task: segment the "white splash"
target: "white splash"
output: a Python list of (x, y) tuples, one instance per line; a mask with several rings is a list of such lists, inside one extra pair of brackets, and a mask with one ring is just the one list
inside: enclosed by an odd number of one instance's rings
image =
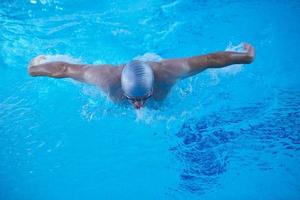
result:
[(246, 53), (245, 48), (244, 50), (244, 45), (245, 44), (241, 43), (235, 46), (231, 43), (233, 42), (229, 42), (228, 46), (226, 47), (225, 51), (232, 51), (237, 52)]
[[(243, 64), (235, 64), (222, 68), (214, 69), (210, 69), (209, 72), (210, 75), (213, 80), (216, 85), (219, 81), (219, 76), (230, 75), (235, 75), (242, 71), (243, 67)], [(225, 51), (240, 52), (244, 53), (245, 51), (243, 45), (243, 43), (241, 43), (235, 46), (234, 46), (231, 41), (227, 47), (226, 47)]]
[(56, 54), (58, 55), (46, 55), (47, 61), (50, 62), (61, 61), (70, 63), (77, 64), (81, 63), (81, 60), (77, 58), (74, 58), (68, 55), (62, 55)]
[(162, 60), (162, 58), (158, 55), (154, 53), (148, 52), (150, 53), (145, 53), (144, 55), (140, 55), (135, 57), (134, 60), (139, 60), (145, 62), (157, 62)]
[(62, 55), (56, 54), (58, 55), (40, 55), (36, 57), (32, 60), (32, 65), (44, 64), (45, 63), (51, 62), (55, 62), (59, 61), (66, 62), (74, 64), (78, 64), (81, 63), (81, 60), (77, 58), (74, 58), (68, 55)]
[(154, 121), (153, 116), (153, 111), (152, 113), (149, 109), (145, 108), (142, 108), (144, 109), (137, 109), (135, 110), (136, 114), (136, 120), (137, 122), (141, 121), (146, 123), (149, 124)]

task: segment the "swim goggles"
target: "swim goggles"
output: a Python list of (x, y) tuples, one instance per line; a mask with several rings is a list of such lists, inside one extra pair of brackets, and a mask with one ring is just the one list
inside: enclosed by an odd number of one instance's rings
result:
[(134, 103), (135, 102), (145, 101), (150, 98), (152, 97), (152, 92), (144, 96), (140, 97), (133, 97), (127, 96), (125, 93), (124, 95), (128, 100)]

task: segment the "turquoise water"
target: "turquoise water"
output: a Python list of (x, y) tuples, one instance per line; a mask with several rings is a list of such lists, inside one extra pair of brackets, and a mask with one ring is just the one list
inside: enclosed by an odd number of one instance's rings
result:
[[(0, 5), (0, 200), (100, 199), (258, 199), (268, 200), (281, 199), (300, 199), (300, 88), (300, 68), (298, 63), (300, 40), (300, 1), (189, 1), (173, 1), (169, 0), (145, 1), (37, 0), (3, 0)], [(67, 55), (86, 63), (124, 63), (137, 56), (146, 53), (154, 53), (164, 58), (180, 57), (203, 54), (237, 45), (244, 41), (250, 42), (256, 49), (257, 54), (255, 62), (250, 65), (231, 66), (223, 69), (208, 70), (196, 76), (179, 82), (173, 89), (164, 103), (146, 109), (138, 115), (129, 107), (121, 107), (110, 102), (97, 88), (67, 79), (33, 78), (27, 74), (27, 63), (38, 54)]]

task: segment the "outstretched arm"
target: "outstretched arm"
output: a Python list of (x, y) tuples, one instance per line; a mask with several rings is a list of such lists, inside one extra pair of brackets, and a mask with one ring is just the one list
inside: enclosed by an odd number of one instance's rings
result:
[(85, 65), (73, 64), (72, 64), (65, 62), (47, 62), (47, 63), (36, 65), (31, 65), (29, 68), (29, 74), (32, 76), (46, 76), (56, 78), (72, 78), (81, 81), (85, 81), (84, 75), (87, 68)]
[[(29, 69), (28, 70), (30, 75), (33, 76), (46, 76), (56, 78), (71, 78), (79, 81), (88, 83), (97, 84), (101, 75), (108, 70), (109, 65), (97, 65), (97, 67), (91, 66), (93, 65), (79, 64), (73, 64), (65, 62), (50, 62), (42, 63), (45, 62), (47, 57), (43, 56), (39, 56), (35, 58), (34, 58), (29, 65)], [(95, 74), (100, 74), (100, 76), (95, 76)]]
[(255, 55), (255, 50), (250, 44), (244, 43), (244, 49), (247, 51), (244, 53), (238, 52), (234, 52), (226, 51), (213, 53), (205, 55), (196, 56), (187, 58), (177, 59), (165, 60), (161, 62), (164, 66), (173, 70), (173, 73), (176, 78), (183, 78), (191, 76), (196, 74), (208, 68), (219, 68), (234, 64), (247, 64), (251, 63), (254, 59)]

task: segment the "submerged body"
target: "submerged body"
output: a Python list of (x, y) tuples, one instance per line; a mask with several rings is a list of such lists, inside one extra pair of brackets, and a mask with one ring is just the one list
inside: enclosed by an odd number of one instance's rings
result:
[[(255, 54), (254, 49), (250, 44), (245, 43), (244, 46), (245, 53), (235, 52), (218, 52), (210, 54), (197, 56), (186, 58), (180, 58), (163, 60), (155, 62), (144, 62), (153, 69), (154, 78), (153, 87), (151, 92), (151, 96), (154, 100), (161, 101), (166, 97), (175, 83), (179, 80), (199, 73), (208, 68), (219, 68), (234, 64), (250, 64), (254, 59)], [(126, 64), (116, 65), (111, 65), (107, 64), (103, 65), (75, 64), (64, 62), (47, 62), (46, 57), (41, 55), (32, 60), (29, 67), (29, 72), (31, 76), (47, 76), (55, 78), (71, 78), (83, 82), (95, 85), (99, 87), (104, 92), (114, 101), (121, 101), (126, 99), (126, 94), (124, 97), (124, 92), (121, 81), (122, 72)], [(144, 100), (137, 100), (132, 102), (137, 109), (144, 105), (146, 99)]]

